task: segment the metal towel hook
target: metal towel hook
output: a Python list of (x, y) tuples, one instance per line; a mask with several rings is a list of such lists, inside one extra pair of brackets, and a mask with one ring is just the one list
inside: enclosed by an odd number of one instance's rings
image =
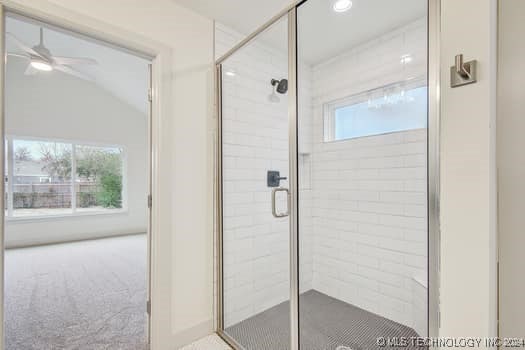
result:
[(461, 76), (464, 78), (469, 78), (469, 80), (472, 76), (470, 72), (470, 65), (466, 65), (463, 61), (463, 54), (460, 54), (455, 56), (455, 62), (456, 72)]
[(457, 87), (468, 84), (475, 83), (476, 81), (476, 59), (468, 62), (464, 62), (463, 58), (463, 54), (459, 54), (455, 56), (455, 65), (451, 67), (451, 87)]

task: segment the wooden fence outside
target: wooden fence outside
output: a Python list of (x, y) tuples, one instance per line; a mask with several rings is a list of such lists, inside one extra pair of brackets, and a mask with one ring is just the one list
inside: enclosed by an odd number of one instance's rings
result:
[[(34, 184), (13, 184), (13, 209), (48, 208), (71, 208), (72, 188), (71, 183), (38, 183)], [(78, 208), (97, 206), (98, 185), (96, 183), (81, 182), (75, 183), (76, 201)]]

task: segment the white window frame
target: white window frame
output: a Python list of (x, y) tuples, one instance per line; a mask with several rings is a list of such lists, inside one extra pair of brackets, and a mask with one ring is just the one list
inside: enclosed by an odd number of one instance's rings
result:
[[(7, 213), (4, 214), (7, 221), (25, 221), (73, 217), (78, 216), (104, 215), (123, 214), (128, 213), (127, 182), (127, 150), (125, 146), (121, 145), (101, 143), (97, 142), (75, 141), (56, 138), (48, 138), (27, 136), (7, 135), (5, 137), (7, 145), (7, 191)], [(42, 215), (14, 216), (13, 200), (14, 180), (14, 151), (13, 140), (44, 142), (53, 142), (71, 145), (71, 213), (66, 213)], [(76, 150), (77, 146), (83, 146), (105, 148), (118, 148), (122, 150), (121, 156), (122, 166), (122, 208), (107, 210), (99, 210), (82, 212), (77, 211), (76, 199), (77, 193), (75, 184), (77, 179), (76, 168)]]
[(408, 129), (400, 131), (387, 132), (376, 134), (351, 137), (340, 139), (335, 139), (335, 132), (336, 128), (335, 115), (337, 109), (346, 107), (365, 102), (370, 98), (376, 99), (384, 94), (384, 92), (402, 86), (406, 91), (428, 86), (426, 78), (422, 77), (416, 79), (416, 78), (401, 82), (397, 82), (385, 85), (362, 92), (354, 94), (337, 99), (328, 101), (323, 103), (322, 112), (323, 110), (323, 143), (342, 142), (363, 137), (376, 136), (389, 133), (406, 131), (412, 129)]

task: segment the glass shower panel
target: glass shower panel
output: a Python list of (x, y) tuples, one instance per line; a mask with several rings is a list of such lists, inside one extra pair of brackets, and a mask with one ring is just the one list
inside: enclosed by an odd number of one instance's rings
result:
[(427, 3), (420, 0), (378, 0), (356, 1), (344, 1), (308, 0), (297, 7), (298, 71), (298, 135), (300, 314), (300, 348), (309, 350), (320, 349), (335, 350), (380, 348), (377, 338), (417, 337), (427, 335), (427, 88)]
[[(222, 234), (223, 278), (222, 293), (224, 334), (245, 349), (289, 349), (290, 318), (289, 297), (289, 219), (285, 215), (288, 210), (287, 197), (289, 162), (288, 103), (287, 81), (288, 77), (288, 34), (287, 19), (285, 16), (221, 63), (222, 124), (222, 173), (223, 227)], [(223, 31), (218, 31), (219, 40), (226, 41)], [(273, 193), (275, 197), (275, 211), (272, 210)], [(236, 35), (228, 31), (228, 36)]]

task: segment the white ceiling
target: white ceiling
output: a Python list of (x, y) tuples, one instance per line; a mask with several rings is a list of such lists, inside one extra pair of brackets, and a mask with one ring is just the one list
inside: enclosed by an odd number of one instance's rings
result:
[(332, 0), (309, 0), (298, 8), (298, 33), (299, 57), (310, 64), (316, 64), (335, 56), (357, 45), (368, 41), (422, 17), (426, 15), (426, 1), (420, 0), (353, 0), (353, 6), (349, 11), (342, 13), (337, 13), (332, 10)]
[[(94, 41), (83, 39), (76, 35), (44, 27), (44, 44), (54, 55), (73, 57), (87, 57), (95, 59), (99, 65), (74, 66), (74, 68), (90, 76), (94, 79), (93, 83), (142, 112), (147, 114), (147, 95), (149, 80), (148, 61), (144, 59), (120, 50), (102, 44)], [(33, 22), (23, 21), (18, 18), (8, 17), (6, 23), (6, 30), (31, 47), (39, 43), (39, 30), (40, 26)], [(6, 45), (7, 51), (21, 53), (20, 49), (7, 38)], [(8, 56), (8, 59), (19, 59), (21, 58)], [(55, 71), (50, 74), (65, 74)]]
[[(337, 13), (332, 10), (333, 0), (309, 0), (298, 7), (298, 29), (299, 59), (310, 64), (317, 64), (341, 53), (356, 45), (363, 43), (426, 15), (426, 1), (418, 0), (353, 0), (353, 7), (345, 13)], [(214, 19), (245, 35), (249, 34), (275, 15), (289, 4), (290, 0), (213, 0), (173, 0), (210, 18)], [(286, 46), (286, 25), (280, 22), (279, 27), (267, 32), (261, 40), (284, 50)]]
[(293, 2), (289, 0), (193, 0), (172, 0), (207, 17), (218, 21), (243, 34), (249, 34), (255, 30)]

